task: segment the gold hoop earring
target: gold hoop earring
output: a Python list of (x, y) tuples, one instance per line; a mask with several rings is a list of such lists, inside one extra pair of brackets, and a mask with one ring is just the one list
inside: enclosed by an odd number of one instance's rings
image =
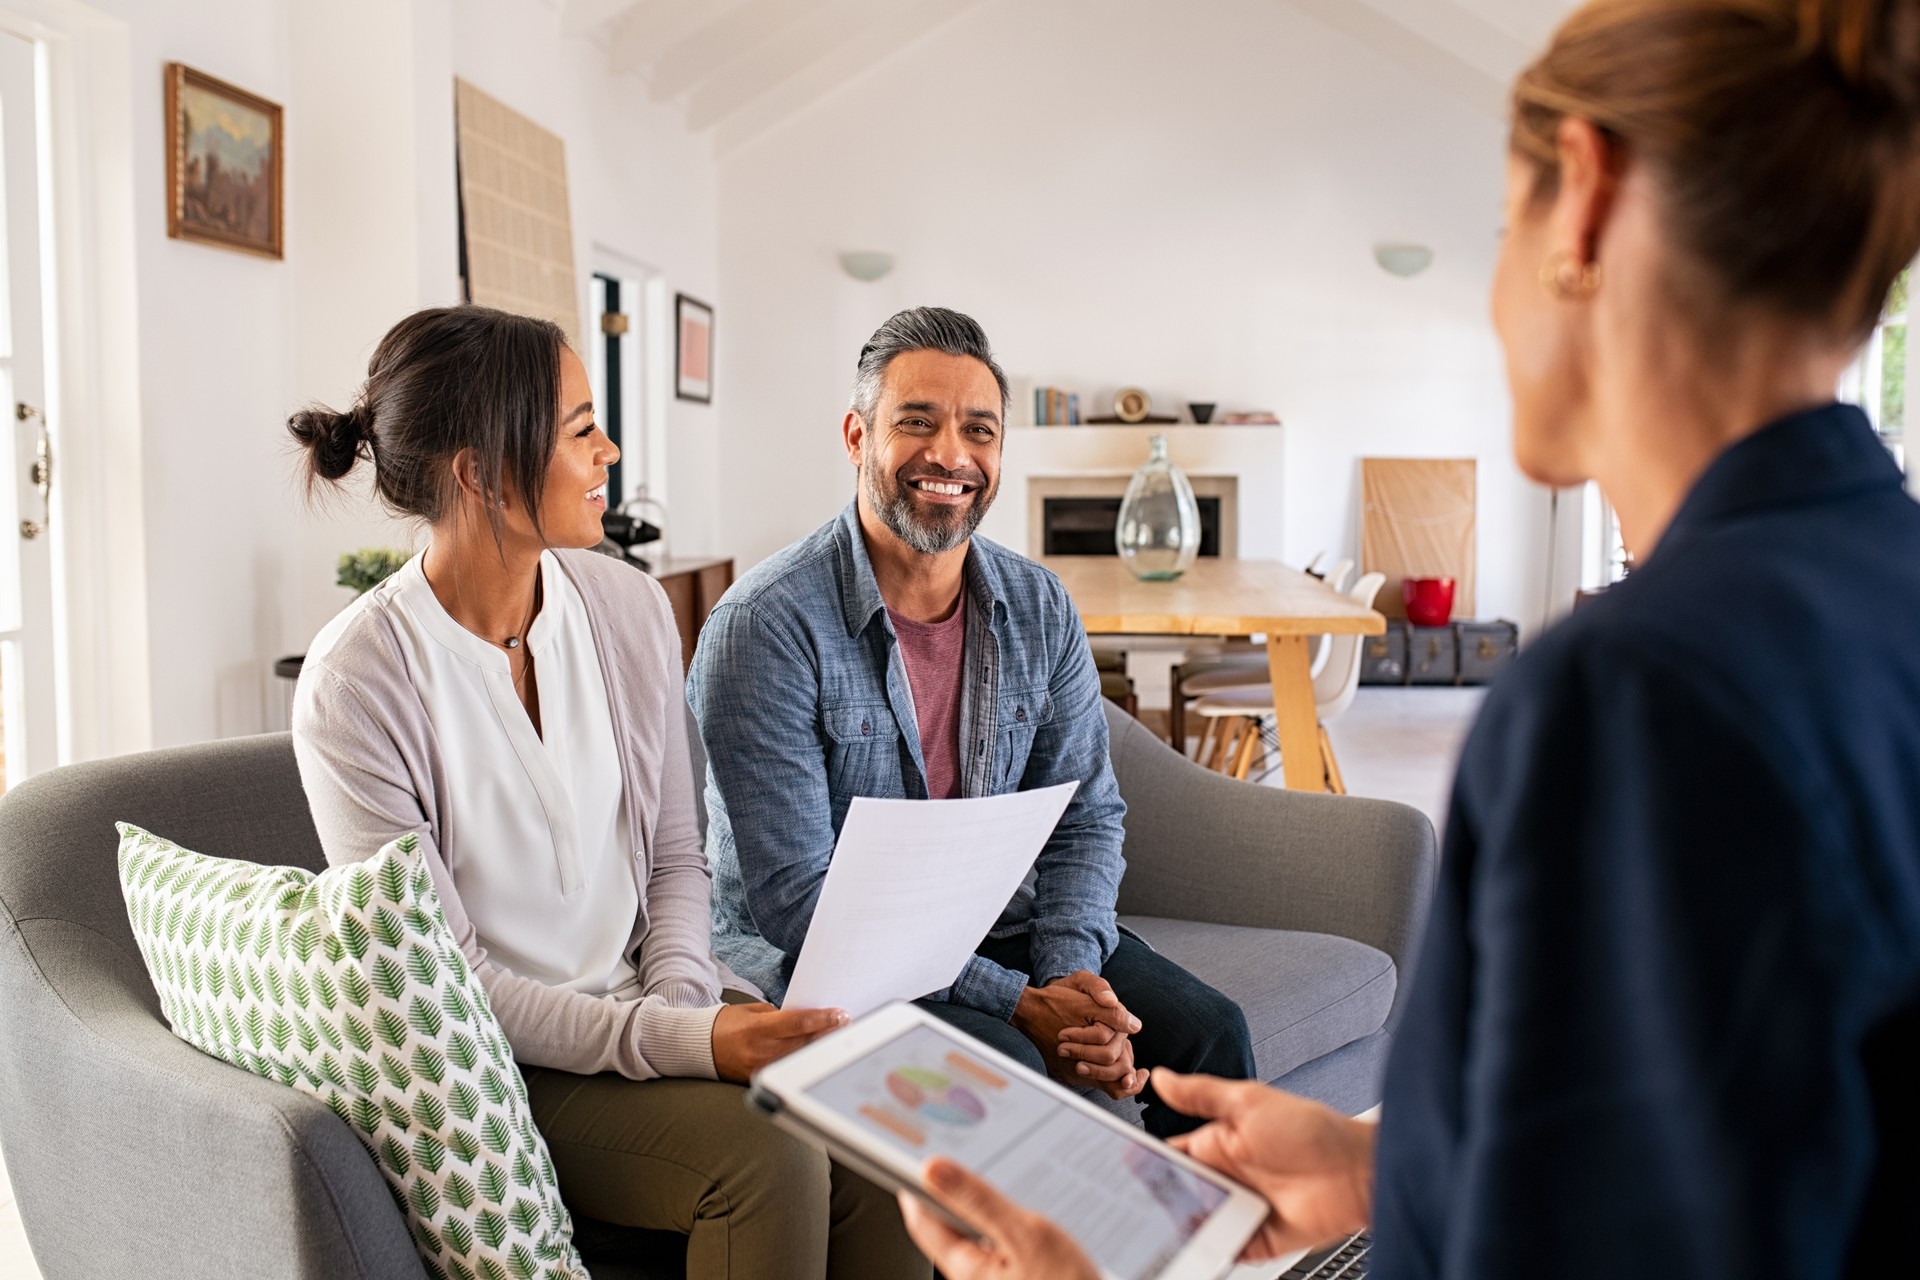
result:
[(1587, 301), (1597, 294), (1601, 281), (1601, 274), (1597, 264), (1578, 262), (1570, 251), (1560, 250), (1549, 256), (1539, 270), (1539, 280), (1542, 288), (1551, 296), (1564, 301)]

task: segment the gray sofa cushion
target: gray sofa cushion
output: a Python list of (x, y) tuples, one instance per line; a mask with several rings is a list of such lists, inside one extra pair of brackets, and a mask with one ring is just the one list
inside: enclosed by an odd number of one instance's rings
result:
[(1391, 1033), (1384, 1029), (1320, 1058), (1311, 1061), (1270, 1083), (1281, 1090), (1318, 1101), (1346, 1115), (1358, 1115), (1377, 1104), (1381, 1097), (1381, 1082), (1391, 1043)]
[(1238, 1003), (1248, 1020), (1259, 1078), (1271, 1082), (1305, 1063), (1380, 1031), (1394, 1002), (1396, 970), (1386, 953), (1353, 940), (1326, 934), (1205, 923), (1125, 914), (1119, 920), (1160, 952)]

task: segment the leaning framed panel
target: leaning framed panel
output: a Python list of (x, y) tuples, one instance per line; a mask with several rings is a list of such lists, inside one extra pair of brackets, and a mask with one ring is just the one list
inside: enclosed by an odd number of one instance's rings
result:
[(1140, 581), (1115, 557), (1048, 557), (1039, 561), (1062, 580), (1089, 634), (1170, 635), (1224, 637), (1266, 635), (1283, 777), (1290, 790), (1325, 790), (1311, 673), (1310, 639), (1321, 634), (1377, 635), (1385, 632), (1384, 616), (1329, 589), (1323, 582), (1285, 564), (1273, 561), (1204, 558), (1174, 581)]

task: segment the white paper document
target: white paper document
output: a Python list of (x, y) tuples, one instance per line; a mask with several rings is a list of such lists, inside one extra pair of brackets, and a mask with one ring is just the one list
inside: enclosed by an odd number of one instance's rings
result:
[(1079, 784), (1069, 784), (991, 797), (930, 801), (854, 798), (849, 809), (783, 1004), (785, 1008), (839, 1007), (855, 1018), (894, 999), (912, 1000), (949, 986), (997, 920), (1041, 852)]

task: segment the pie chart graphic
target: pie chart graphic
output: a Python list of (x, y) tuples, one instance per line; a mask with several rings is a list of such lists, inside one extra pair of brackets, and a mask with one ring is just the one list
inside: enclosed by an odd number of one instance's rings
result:
[(985, 1106), (976, 1094), (939, 1072), (915, 1067), (904, 1067), (894, 1071), (886, 1078), (888, 1091), (896, 1101), (932, 1122), (952, 1127), (968, 1127), (985, 1119)]

